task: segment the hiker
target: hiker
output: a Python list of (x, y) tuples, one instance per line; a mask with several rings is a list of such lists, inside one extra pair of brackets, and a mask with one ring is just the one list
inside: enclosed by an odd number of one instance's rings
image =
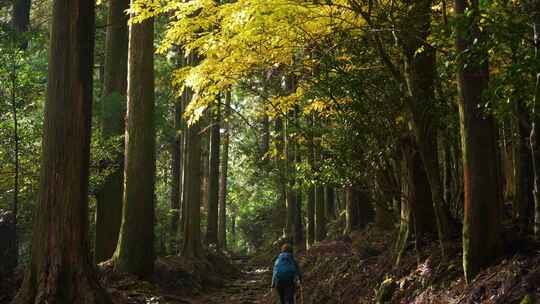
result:
[(272, 283), (271, 287), (276, 289), (278, 293), (280, 301), (280, 304), (295, 304), (294, 294), (295, 296), (296, 286), (295, 280), (297, 277), (301, 284), (302, 277), (298, 265), (293, 256), (291, 245), (286, 243), (281, 248), (281, 252), (275, 261), (273, 270)]

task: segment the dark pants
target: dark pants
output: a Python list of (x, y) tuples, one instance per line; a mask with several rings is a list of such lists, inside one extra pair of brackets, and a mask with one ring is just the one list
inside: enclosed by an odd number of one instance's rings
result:
[(294, 281), (278, 281), (277, 284), (276, 288), (279, 296), (280, 302), (280, 304), (294, 304), (295, 302), (295, 297), (294, 299), (295, 291), (295, 285)]

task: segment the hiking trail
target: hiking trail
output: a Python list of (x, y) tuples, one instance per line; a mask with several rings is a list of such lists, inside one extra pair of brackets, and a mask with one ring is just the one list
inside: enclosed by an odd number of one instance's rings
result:
[(241, 275), (237, 278), (225, 283), (223, 287), (212, 290), (188, 300), (188, 303), (193, 304), (255, 304), (264, 303), (263, 299), (270, 291), (270, 285), (269, 281), (271, 269), (254, 265), (250, 265), (248, 261), (249, 257), (237, 257), (232, 260), (241, 270)]

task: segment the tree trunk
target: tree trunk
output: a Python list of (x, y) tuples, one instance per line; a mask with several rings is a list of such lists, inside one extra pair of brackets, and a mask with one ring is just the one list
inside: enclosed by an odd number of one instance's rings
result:
[[(540, 141), (538, 137), (540, 133), (540, 71), (537, 71), (536, 78), (536, 84), (534, 96), (532, 126), (531, 134), (530, 137), (533, 163), (534, 179), (534, 233), (536, 238), (540, 238)], [(534, 1), (533, 23), (535, 48), (535, 57), (536, 61), (540, 61), (540, 1)]]
[(181, 183), (182, 161), (182, 141), (183, 137), (181, 133), (182, 129), (182, 100), (180, 99), (174, 104), (174, 128), (175, 132), (171, 152), (172, 156), (171, 163), (171, 187), (170, 208), (171, 212), (170, 233), (170, 242), (171, 252), (178, 252), (177, 243), (179, 215), (181, 196)]
[[(326, 211), (325, 204), (325, 198), (324, 187), (320, 185), (316, 187), (315, 194), (315, 216), (314, 220), (315, 228), (315, 242), (319, 242), (325, 239), (327, 233), (326, 226), (326, 222), (327, 220), (325, 215)], [(316, 141), (315, 146), (315, 165), (317, 168), (317, 170), (320, 170), (319, 166), (322, 159), (320, 143)]]
[(533, 188), (531, 181), (531, 175), (532, 154), (530, 149), (529, 138), (530, 132), (523, 123), (520, 123), (520, 119), (527, 119), (528, 115), (521, 100), (517, 100), (515, 109), (518, 119), (515, 120), (515, 126), (517, 135), (514, 142), (514, 170), (515, 174), (514, 181), (514, 203), (515, 215), (518, 222), (519, 229), (522, 234), (526, 234), (529, 230), (530, 219), (533, 217), (531, 212), (534, 208)]
[(208, 210), (207, 229), (206, 240), (207, 244), (217, 245), (218, 241), (218, 219), (219, 197), (219, 184), (220, 148), (220, 109), (218, 104), (213, 114), (213, 117), (210, 138), (209, 165), (208, 200)]
[(418, 245), (422, 238), (436, 232), (435, 213), (433, 208), (431, 190), (422, 160), (417, 150), (413, 139), (408, 139), (401, 143), (403, 153), (402, 164), (402, 174), (404, 175), (402, 179), (402, 195), (400, 225), (398, 239), (396, 243), (396, 265), (399, 264), (402, 255), (409, 241), (411, 234), (415, 237), (415, 245)]
[[(475, 44), (481, 45), (484, 39), (477, 24), (478, 20), (478, 1), (474, 0), (470, 3), (463, 0), (455, 0), (455, 9), (456, 15), (461, 23), (457, 29), (456, 40), (457, 50), (460, 55), (458, 63), (458, 80), (461, 135), (463, 155), (464, 189), (465, 193), (463, 235), (463, 263), (466, 282), (470, 283), (477, 273), (491, 262), (501, 251), (501, 241), (500, 228), (502, 203), (500, 177), (497, 153), (495, 121), (491, 115), (482, 112), (482, 94), (487, 87), (489, 78), (488, 55)], [(474, 12), (469, 16), (465, 16), (466, 11)]]
[(21, 46), (20, 44), (21, 49), (26, 50), (28, 46), (28, 40), (26, 37), (22, 37), (29, 29), (30, 19), (31, 4), (31, 0), (16, 0), (13, 2), (12, 17), (12, 25), (17, 33), (21, 35)]
[(105, 291), (100, 285), (90, 259), (88, 241), (88, 187), (91, 114), (92, 100), (92, 77), (94, 30), (94, 1), (84, 0), (54, 1), (53, 8), (49, 62), (47, 96), (45, 106), (44, 133), (43, 137), (39, 200), (36, 207), (31, 249), (31, 259), (22, 285), (13, 303), (22, 304), (47, 303), (111, 303), (110, 299)]
[(130, 25), (129, 32), (128, 78), (127, 99), (128, 104), (125, 146), (125, 182), (124, 200), (122, 221), (117, 248), (113, 258), (117, 270), (134, 274), (142, 277), (146, 277), (152, 274), (155, 259), (154, 238), (154, 191), (156, 166), (155, 145), (155, 131), (154, 114), (155, 110), (154, 87), (154, 51), (153, 47), (154, 33), (154, 19), (148, 19), (143, 22)]
[[(282, 130), (283, 138), (283, 154), (285, 158), (284, 160), (278, 160), (278, 165), (279, 163), (282, 170), (281, 175), (282, 179), (279, 185), (284, 187), (286, 210), (286, 221), (284, 233), (285, 238), (294, 242), (295, 228), (294, 224), (296, 216), (297, 198), (296, 193), (294, 190), (295, 181), (294, 166), (294, 145), (289, 137), (290, 129), (290, 123), (291, 115), (285, 116), (284, 127)], [(299, 245), (298, 243), (293, 245)]]
[(314, 220), (315, 228), (315, 242), (320, 242), (325, 239), (327, 231), (326, 230), (325, 203), (324, 205), (325, 200), (324, 189), (322, 186), (317, 186), (315, 192), (315, 216)]
[(270, 144), (270, 120), (268, 115), (264, 113), (262, 120), (262, 130), (261, 151), (261, 157), (265, 157), (269, 150)]
[(335, 195), (335, 188), (331, 186), (327, 185), (325, 188), (325, 193), (326, 197), (325, 201), (326, 217), (329, 220), (334, 220), (336, 217)]
[[(180, 180), (181, 178), (180, 191), (180, 206), (178, 240), (179, 244), (183, 244), (186, 220), (187, 216), (187, 207), (186, 203), (187, 199), (187, 179), (188, 175), (187, 170), (187, 164), (189, 159), (188, 138), (188, 126), (184, 123), (182, 126), (181, 151), (182, 156), (181, 165), (181, 173)], [(188, 104), (191, 100), (192, 96), (191, 90), (185, 89), (182, 94), (181, 99), (182, 109), (185, 109)], [(183, 62), (183, 66), (189, 65), (189, 59), (183, 55), (181, 55)], [(180, 247), (178, 253), (182, 252)], [(182, 111), (182, 115), (185, 113)]]
[(228, 169), (229, 149), (230, 127), (228, 120), (230, 119), (230, 110), (231, 94), (230, 91), (225, 94), (225, 116), (222, 118), (225, 131), (223, 135), (223, 142), (222, 144), (223, 148), (220, 167), (219, 196), (218, 206), (219, 205), (218, 215), (219, 217), (218, 226), (218, 247), (222, 249), (227, 249), (227, 210), (226, 206), (227, 192), (227, 179)]
[[(127, 83), (128, 37), (128, 16), (124, 13), (129, 6), (129, 0), (109, 0), (108, 24), (106, 38), (105, 64), (102, 106), (103, 116), (102, 127), (104, 140), (124, 134), (124, 124)], [(96, 218), (95, 251), (94, 259), (97, 264), (110, 258), (116, 249), (121, 222), (122, 214), (124, 178), (124, 164), (123, 153), (116, 158), (113, 170), (106, 178), (102, 187), (96, 195)]]
[(294, 223), (294, 242), (298, 248), (304, 249), (306, 245), (305, 244), (305, 232), (303, 227), (302, 216), (302, 192), (297, 190), (295, 191), (296, 197), (296, 209)]
[(346, 191), (345, 203), (346, 205), (346, 225), (345, 229), (344, 234), (349, 234), (354, 231), (358, 231), (365, 227), (373, 217), (374, 212), (372, 206), (369, 201), (369, 198), (365, 190), (360, 189), (357, 185), (347, 186)]
[(184, 185), (186, 193), (184, 206), (185, 210), (182, 256), (190, 258), (202, 258), (203, 254), (201, 239), (201, 230), (200, 223), (201, 215), (200, 211), (201, 205), (201, 192), (202, 174), (201, 170), (202, 158), (202, 144), (201, 125), (201, 121), (199, 121), (188, 127), (187, 132), (186, 154), (187, 160), (185, 171)]
[(436, 76), (435, 55), (435, 50), (425, 43), (430, 33), (432, 0), (414, 0), (408, 9), (409, 13), (402, 27), (408, 29), (403, 32), (403, 46), (405, 58), (405, 75), (407, 87), (409, 112), (411, 112), (413, 125), (419, 152), (422, 158), (431, 189), (431, 193), (441, 248), (444, 240), (448, 239), (452, 229), (449, 211), (445, 208), (443, 186), (441, 181), (436, 138), (438, 123), (433, 108), (435, 104), (434, 89), (434, 81)]
[(316, 191), (314, 187), (313, 187), (309, 189), (308, 188), (307, 208), (306, 213), (307, 211), (307, 246), (308, 248), (312, 246), (314, 244), (315, 240), (315, 209)]
[[(308, 189), (307, 210), (307, 248), (311, 247), (315, 241), (315, 211), (316, 195), (316, 191), (315, 187), (311, 187)], [(313, 170), (315, 167), (315, 151), (313, 131), (313, 118), (310, 118), (310, 125), (311, 131), (308, 137), (308, 160), (310, 167)]]

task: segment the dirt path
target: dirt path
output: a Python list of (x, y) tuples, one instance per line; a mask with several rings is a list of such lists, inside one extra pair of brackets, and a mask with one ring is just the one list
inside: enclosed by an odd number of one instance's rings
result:
[(246, 264), (248, 262), (240, 259), (238, 263), (242, 270), (242, 273), (240, 277), (232, 281), (226, 283), (224, 287), (215, 290), (196, 298), (190, 299), (190, 303), (195, 304), (262, 304), (265, 296), (270, 290), (268, 280), (270, 276), (270, 270)]

